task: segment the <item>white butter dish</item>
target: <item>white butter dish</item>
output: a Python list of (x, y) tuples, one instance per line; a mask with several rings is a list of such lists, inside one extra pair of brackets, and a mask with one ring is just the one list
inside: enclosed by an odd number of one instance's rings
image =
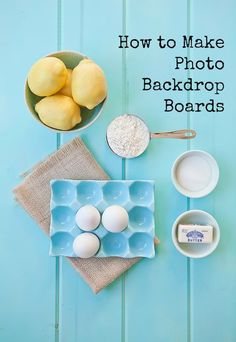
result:
[[(176, 219), (173, 225), (172, 230), (172, 240), (177, 250), (184, 255), (188, 257), (195, 258), (202, 258), (207, 256), (211, 254), (215, 250), (219, 243), (220, 239), (220, 229), (218, 224), (216, 220), (213, 216), (206, 212), (201, 210), (191, 210), (183, 213)], [(182, 226), (194, 226), (194, 225), (203, 227), (210, 226), (212, 227), (212, 242), (208, 243), (185, 243), (179, 242), (178, 235), (178, 228)]]

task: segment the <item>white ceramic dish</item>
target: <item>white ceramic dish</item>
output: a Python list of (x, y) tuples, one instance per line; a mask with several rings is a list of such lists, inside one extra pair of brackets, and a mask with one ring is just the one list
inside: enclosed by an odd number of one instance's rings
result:
[[(174, 223), (172, 229), (172, 240), (177, 250), (184, 255), (188, 257), (195, 258), (202, 258), (207, 256), (213, 252), (216, 248), (219, 242), (220, 238), (220, 229), (218, 224), (214, 217), (208, 213), (204, 211), (198, 210), (192, 210), (185, 212), (178, 217)], [(192, 224), (209, 225), (213, 226), (213, 242), (208, 244), (194, 243), (179, 243), (177, 238), (178, 228), (178, 224)]]
[(193, 198), (198, 198), (203, 197), (209, 194), (216, 186), (218, 182), (219, 178), (219, 168), (215, 159), (208, 153), (204, 151), (200, 150), (191, 150), (193, 151), (188, 151), (179, 156), (175, 161), (172, 168), (172, 181), (177, 190), (182, 194), (188, 197)]

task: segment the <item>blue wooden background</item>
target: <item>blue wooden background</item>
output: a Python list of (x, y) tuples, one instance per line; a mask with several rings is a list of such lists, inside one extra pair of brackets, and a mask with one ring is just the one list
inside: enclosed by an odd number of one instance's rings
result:
[[(99, 0), (54, 0), (48, 1), (11, 0), (0, 3), (1, 80), (0, 85), (1, 199), (0, 260), (0, 342), (7, 342), (111, 342), (236, 342), (236, 277), (235, 180), (236, 166), (234, 154), (236, 146), (235, 135), (235, 41), (236, 31), (235, 24), (236, 4), (235, 0), (179, 0)], [(24, 103), (23, 87), (28, 68), (41, 56), (60, 49), (77, 50), (89, 56), (102, 66), (107, 76), (109, 85), (109, 100), (101, 117), (94, 125), (80, 135), (105, 169), (114, 179), (154, 179), (156, 183), (156, 211), (157, 233), (161, 241), (158, 256), (153, 260), (144, 260), (98, 295), (94, 295), (80, 277), (63, 258), (52, 258), (48, 256), (49, 242), (29, 216), (14, 202), (11, 190), (20, 180), (19, 174), (75, 136), (71, 134), (55, 134), (41, 126), (30, 116)], [(183, 49), (163, 50), (154, 47), (150, 50), (122, 50), (117, 48), (118, 42), (117, 35), (126, 33), (135, 38), (163, 36), (179, 39), (182, 34), (207, 35), (226, 39), (226, 47), (220, 51), (198, 50), (188, 51), (192, 58), (214, 57), (225, 59), (225, 68), (223, 72), (194, 71), (189, 74), (197, 79), (222, 79), (226, 85), (224, 93), (225, 110), (223, 114), (202, 113), (192, 114), (164, 113), (162, 104), (165, 94), (142, 93), (140, 78), (148, 74), (157, 79), (186, 78), (187, 71), (173, 71), (173, 56), (183, 55)], [(147, 153), (137, 159), (124, 162), (110, 152), (105, 144), (105, 133), (107, 125), (114, 117), (125, 112), (136, 113), (143, 117), (151, 128), (158, 131), (190, 127), (198, 130), (198, 137), (190, 142), (167, 140), (153, 141)], [(191, 260), (177, 253), (171, 242), (171, 226), (177, 215), (191, 207), (208, 211), (216, 217), (221, 227), (221, 241), (217, 251), (207, 258), (200, 260)], [(176, 157), (185, 150), (194, 148), (204, 149), (213, 154), (219, 163), (221, 176), (217, 189), (206, 198), (197, 200), (186, 199), (175, 190), (170, 179), (171, 166)], [(176, 93), (171, 95), (175, 101), (203, 101), (209, 99), (209, 94)]]

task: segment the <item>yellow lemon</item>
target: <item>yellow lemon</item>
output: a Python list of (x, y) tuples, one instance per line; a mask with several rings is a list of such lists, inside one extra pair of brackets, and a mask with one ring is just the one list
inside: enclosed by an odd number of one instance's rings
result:
[(89, 109), (92, 109), (104, 100), (107, 94), (107, 89), (106, 80), (103, 72), (101, 68), (96, 64), (92, 61), (88, 59), (84, 59), (73, 69), (72, 76), (72, 95), (76, 103)]
[(57, 94), (61, 94), (67, 96), (72, 97), (71, 80), (72, 82), (72, 71), (71, 69), (67, 69), (67, 77), (66, 82), (62, 89), (61, 88)]
[(59, 59), (55, 57), (45, 57), (36, 62), (31, 68), (28, 75), (28, 83), (29, 87), (33, 93), (39, 96), (49, 96), (57, 92), (65, 85), (67, 78), (67, 70), (65, 64)]
[(80, 108), (79, 105), (74, 102), (72, 98), (67, 96), (61, 95), (51, 95), (53, 96), (46, 97), (41, 100), (36, 104), (35, 109), (38, 114), (41, 121), (48, 126), (56, 129), (63, 130), (69, 130), (77, 124), (81, 122)]

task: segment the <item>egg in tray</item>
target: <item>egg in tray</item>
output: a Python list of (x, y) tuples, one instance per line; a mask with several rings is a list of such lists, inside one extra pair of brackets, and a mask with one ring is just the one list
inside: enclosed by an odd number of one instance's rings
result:
[(83, 181), (60, 179), (51, 181), (51, 201), (50, 206), (51, 214), (50, 235), (51, 239), (50, 250), (50, 256), (56, 256), (60, 255), (65, 256), (87, 258), (94, 256), (97, 257), (107, 257), (114, 256), (126, 258), (132, 258), (137, 256), (151, 258), (155, 256), (154, 243), (155, 229), (154, 206), (154, 182), (145, 180), (125, 181)]

